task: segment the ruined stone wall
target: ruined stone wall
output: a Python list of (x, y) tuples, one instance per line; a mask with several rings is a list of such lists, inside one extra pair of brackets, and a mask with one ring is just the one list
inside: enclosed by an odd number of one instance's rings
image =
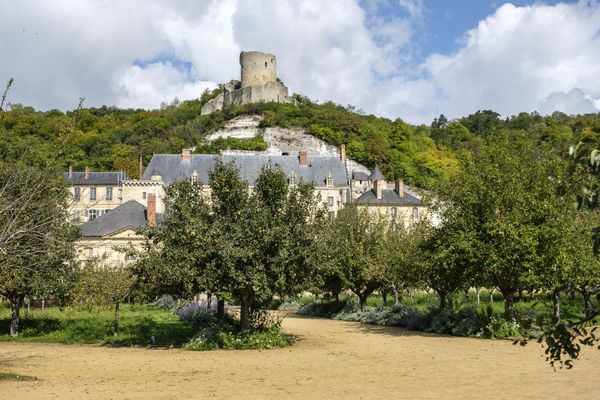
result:
[(276, 57), (271, 54), (259, 52), (241, 52), (240, 56), (241, 74), (241, 84), (242, 88), (253, 86), (264, 85), (269, 82), (276, 82)]

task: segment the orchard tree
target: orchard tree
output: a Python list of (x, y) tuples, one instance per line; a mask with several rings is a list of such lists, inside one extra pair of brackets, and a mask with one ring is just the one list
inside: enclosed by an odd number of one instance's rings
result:
[(94, 259), (87, 262), (73, 290), (73, 301), (76, 305), (87, 308), (92, 308), (96, 306), (103, 306), (114, 307), (114, 312), (113, 335), (118, 336), (120, 320), (119, 315), (120, 305), (130, 294), (135, 279), (131, 272), (126, 266), (120, 265), (105, 265), (102, 259)]
[(202, 183), (185, 179), (166, 186), (164, 199), (165, 211), (164, 217), (160, 225), (156, 227), (144, 227), (142, 231), (147, 239), (142, 251), (137, 252), (137, 262), (132, 265), (132, 270), (137, 278), (136, 285), (140, 292), (151, 298), (164, 294), (170, 294), (175, 296), (188, 297), (203, 291), (213, 292), (214, 288), (210, 286), (204, 271), (210, 255), (206, 240), (211, 221), (209, 201), (202, 191)]
[(366, 210), (357, 208), (355, 204), (348, 204), (338, 212), (338, 217), (331, 222), (327, 235), (329, 254), (328, 265), (341, 276), (344, 286), (358, 296), (360, 308), (364, 307), (369, 296), (376, 290), (381, 287), (381, 273), (378, 269), (378, 264), (384, 251), (385, 231), (385, 225), (376, 218), (372, 219)]
[[(547, 234), (549, 230), (555, 229), (555, 220), (569, 203), (559, 190), (565, 165), (558, 155), (544, 143), (512, 131), (510, 135), (500, 132), (488, 136), (488, 140), (473, 151), (473, 161), (465, 164), (463, 171), (437, 187), (435, 192), (443, 225), (452, 226), (453, 237), (463, 243), (458, 246), (458, 254), (464, 253), (467, 248), (470, 255), (467, 259), (470, 270), (470, 278), (487, 285), (497, 287), (505, 298), (505, 318), (513, 318), (514, 293), (536, 283), (536, 268), (543, 263), (548, 263), (543, 254), (545, 246), (560, 246), (560, 237)], [(443, 246), (450, 255), (456, 254), (451, 247)]]
[(52, 166), (39, 167), (28, 165), (24, 162), (12, 163), (0, 162), (0, 294), (9, 301), (11, 308), (11, 319), (10, 334), (17, 337), (19, 330), (20, 307), (25, 296), (46, 295), (63, 295), (59, 291), (65, 290), (65, 282), (69, 282), (71, 275), (75, 268), (73, 243), (77, 236), (77, 231), (68, 223), (66, 214), (68, 195), (63, 177), (55, 173)]
[(241, 307), (240, 316), (240, 329), (250, 328), (250, 314), (258, 298), (271, 296), (275, 294), (284, 295), (294, 294), (309, 278), (319, 259), (313, 252), (324, 215), (311, 185), (302, 182), (292, 187), (288, 186), (287, 178), (279, 167), (269, 164), (262, 168), (256, 180), (253, 192), (249, 192), (247, 182), (242, 180), (234, 164), (224, 164), (219, 161), (210, 174), (210, 182), (213, 218), (209, 241), (212, 261), (208, 265), (208, 274), (220, 290), (227, 291), (239, 299)]
[(421, 231), (412, 227), (408, 228), (401, 224), (382, 222), (376, 222), (384, 225), (378, 228), (383, 229), (385, 233), (381, 240), (381, 250), (376, 253), (375, 273), (381, 283), (392, 291), (395, 304), (400, 303), (400, 293), (407, 289), (417, 287), (419, 284), (418, 278), (420, 274), (419, 256), (420, 258)]

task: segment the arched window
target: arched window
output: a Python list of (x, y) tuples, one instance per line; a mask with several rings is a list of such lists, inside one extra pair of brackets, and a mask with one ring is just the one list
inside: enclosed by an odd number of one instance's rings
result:
[(191, 176), (191, 182), (194, 183), (198, 183), (198, 172), (195, 170), (194, 170)]

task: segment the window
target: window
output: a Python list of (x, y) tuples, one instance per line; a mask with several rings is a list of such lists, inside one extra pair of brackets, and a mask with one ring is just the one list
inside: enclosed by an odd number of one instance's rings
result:
[(80, 218), (80, 210), (73, 210), (72, 213), (72, 219), (77, 220)]
[(391, 209), (390, 207), (390, 212), (389, 214), (392, 219), (397, 219), (398, 211), (396, 207), (392, 207)]
[(81, 199), (81, 188), (79, 187), (75, 187), (74, 190), (74, 200), (76, 201), (80, 201)]
[(419, 209), (416, 207), (415, 206), (412, 210), (411, 215), (411, 219), (415, 220), (419, 218)]
[(289, 181), (288, 179), (289, 185), (291, 185), (292, 186), (296, 184), (296, 175), (295, 171), (292, 171), (289, 177)]
[(125, 257), (125, 260), (128, 261), (133, 261), (135, 260), (135, 256), (131, 254), (127, 254)]
[(86, 247), (84, 250), (84, 257), (88, 258), (92, 258), (93, 256), (93, 248), (89, 247)]
[(91, 201), (95, 201), (96, 199), (96, 189), (95, 187), (91, 187), (90, 190), (90, 199)]
[(144, 192), (142, 194), (142, 199), (146, 200), (145, 199), (147, 198), (147, 194), (148, 193)]
[(106, 200), (112, 200), (113, 194), (113, 188), (111, 187), (107, 187), (106, 190)]
[(88, 214), (89, 220), (91, 220), (97, 218), (98, 214), (97, 215), (97, 210), (93, 209), (89, 209), (91, 210), (88, 210)]
[(332, 207), (334, 204), (334, 198), (333, 196), (329, 196), (328, 199), (328, 205)]
[(198, 174), (196, 170), (194, 170), (191, 176), (191, 182), (194, 183), (198, 183)]
[(331, 173), (331, 171), (330, 170), (326, 178), (326, 186), (328, 187), (332, 187), (333, 185), (333, 177)]

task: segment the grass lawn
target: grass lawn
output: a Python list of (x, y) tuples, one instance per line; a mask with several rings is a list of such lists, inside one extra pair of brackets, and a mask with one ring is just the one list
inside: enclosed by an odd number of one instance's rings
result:
[(96, 309), (89, 311), (68, 307), (61, 309), (54, 307), (44, 309), (32, 309), (29, 316), (25, 316), (25, 310), (22, 311), (19, 336), (15, 339), (9, 335), (10, 319), (10, 310), (5, 307), (0, 307), (0, 341), (28, 341), (70, 344), (100, 344), (116, 346), (129, 346), (136, 345), (143, 346), (154, 345), (163, 347), (180, 346), (187, 342), (195, 333), (195, 329), (191, 322), (181, 321), (172, 311), (149, 305), (121, 305), (120, 327), (118, 336), (113, 336), (112, 331), (114, 314), (112, 310), (104, 309)]

